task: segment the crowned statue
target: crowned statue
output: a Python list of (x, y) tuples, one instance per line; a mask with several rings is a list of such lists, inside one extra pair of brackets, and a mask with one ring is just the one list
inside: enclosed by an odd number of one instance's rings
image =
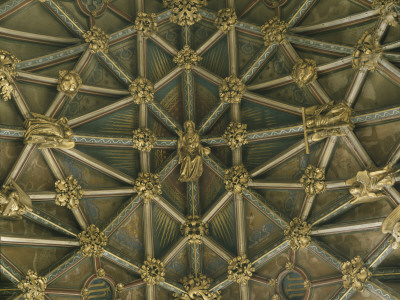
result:
[(2, 187), (0, 191), (0, 217), (4, 217), (16, 219), (20, 219), (23, 214), (27, 211), (32, 211), (32, 204), (31, 200), (27, 194), (21, 189), (18, 184), (11, 179), (11, 183)]
[(187, 182), (196, 181), (202, 175), (203, 171), (203, 155), (207, 155), (210, 154), (210, 148), (204, 147), (200, 144), (200, 139), (198, 131), (195, 129), (195, 125), (193, 121), (188, 120), (184, 124), (184, 132), (178, 130), (176, 131), (179, 137), (178, 144), (178, 152), (179, 162), (181, 165), (179, 181), (183, 182)]
[(31, 112), (33, 118), (26, 119), (24, 123), (26, 130), (24, 134), (24, 144), (38, 144), (40, 149), (47, 148), (51, 148), (70, 149), (74, 147), (75, 143), (72, 139), (72, 132), (68, 125), (68, 120), (64, 117), (56, 119), (35, 113)]

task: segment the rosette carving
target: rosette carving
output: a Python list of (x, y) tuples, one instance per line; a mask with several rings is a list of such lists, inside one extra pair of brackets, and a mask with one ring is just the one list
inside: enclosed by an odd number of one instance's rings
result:
[(352, 288), (359, 291), (364, 291), (364, 284), (371, 278), (372, 274), (368, 268), (364, 267), (364, 263), (359, 255), (350, 261), (343, 263), (342, 268), (342, 274), (343, 286), (346, 288)]
[(108, 51), (109, 43), (109, 35), (108, 35), (100, 28), (96, 26), (92, 26), (90, 30), (84, 33), (83, 33), (82, 37), (84, 38), (85, 42), (89, 43), (89, 47), (93, 53), (95, 53), (101, 51), (105, 53), (109, 52)]
[(207, 0), (163, 0), (164, 7), (167, 7), (172, 10), (172, 14), (170, 18), (170, 21), (179, 25), (180, 26), (190, 26), (194, 24), (202, 19), (200, 14), (199, 9), (200, 8), (207, 5)]
[(243, 82), (235, 76), (231, 76), (224, 79), (219, 87), (219, 94), (221, 101), (229, 103), (240, 103), (242, 97), (245, 90), (245, 86)]
[(78, 238), (81, 246), (80, 251), (84, 257), (100, 257), (104, 250), (104, 248), (107, 244), (108, 239), (103, 232), (100, 232), (99, 228), (92, 224), (86, 228), (86, 230), (78, 234)]
[(264, 23), (266, 24), (261, 27), (261, 30), (264, 36), (265, 45), (268, 46), (274, 44), (279, 44), (283, 42), (285, 38), (288, 25), (285, 21), (281, 20), (277, 17), (275, 17)]
[(237, 24), (238, 20), (235, 10), (230, 8), (225, 8), (227, 9), (220, 9), (217, 14), (217, 18), (216, 18), (214, 23), (218, 29), (225, 33), (226, 33), (230, 30)]
[(307, 247), (310, 245), (311, 239), (310, 235), (311, 233), (311, 225), (306, 222), (299, 219), (299, 218), (295, 218), (291, 221), (290, 221), (289, 225), (284, 232), (284, 234), (287, 240), (289, 240), (289, 243), (292, 249), (299, 249), (303, 247)]
[(156, 16), (153, 12), (153, 14), (148, 14), (143, 12), (139, 12), (133, 26), (136, 31), (140, 34), (146, 36), (150, 36), (150, 35), (158, 30), (158, 26), (156, 20)]
[(187, 45), (185, 45), (182, 50), (178, 52), (176, 57), (174, 57), (173, 61), (179, 66), (183, 68), (187, 71), (191, 70), (193, 66), (195, 66), (203, 59), (198, 54)]
[(159, 177), (158, 175), (147, 172), (139, 172), (138, 177), (135, 181), (134, 186), (133, 188), (136, 193), (143, 198), (145, 202), (152, 200), (155, 196), (160, 195), (161, 195), (161, 186), (160, 182)]
[(250, 261), (245, 254), (240, 256), (239, 256), (229, 261), (228, 270), (228, 279), (236, 282), (240, 284), (244, 284), (248, 282), (248, 281), (252, 276), (255, 269)]
[(147, 79), (143, 77), (138, 77), (131, 83), (129, 87), (129, 91), (134, 99), (134, 103), (136, 104), (140, 104), (152, 102), (154, 99), (154, 87), (152, 83)]
[(78, 208), (79, 204), (79, 200), (83, 197), (83, 192), (81, 187), (76, 180), (72, 175), (63, 180), (59, 180), (55, 182), (56, 197), (55, 201), (56, 205), (62, 206), (66, 206), (70, 209)]
[(18, 288), (22, 291), (24, 299), (31, 300), (44, 300), (44, 292), (46, 288), (47, 284), (47, 279), (44, 277), (39, 276), (36, 272), (32, 270), (28, 270), (27, 275), (24, 280), (21, 280), (18, 284)]
[(310, 196), (323, 193), (326, 189), (325, 176), (325, 169), (323, 168), (317, 168), (311, 165), (310, 165), (305, 169), (305, 174), (301, 177), (300, 182), (303, 186), (305, 189), (306, 194)]
[(143, 129), (140, 128), (138, 129), (133, 130), (133, 148), (137, 149), (140, 151), (150, 152), (152, 148), (153, 148), (156, 141), (156, 137), (151, 130), (147, 128)]
[(223, 135), (223, 137), (226, 141), (228, 146), (233, 150), (242, 146), (248, 143), (247, 139), (246, 141), (247, 135), (247, 124), (243, 124), (238, 122), (231, 122), (225, 131)]
[(147, 283), (147, 285), (153, 285), (157, 284), (162, 281), (164, 281), (165, 271), (164, 263), (161, 262), (161, 261), (154, 258), (148, 257), (147, 259), (142, 266), (139, 271), (143, 280), (143, 281)]
[(208, 226), (209, 225), (204, 223), (200, 220), (199, 216), (188, 216), (186, 221), (185, 223), (181, 225), (181, 232), (184, 236), (188, 237), (188, 242), (190, 243), (197, 244), (201, 244), (202, 242), (202, 238), (207, 235), (209, 234)]
[(245, 189), (247, 188), (248, 184), (251, 180), (251, 179), (247, 171), (244, 167), (243, 165), (238, 165), (226, 170), (225, 169), (225, 173), (224, 180), (226, 189), (234, 193), (240, 193)]

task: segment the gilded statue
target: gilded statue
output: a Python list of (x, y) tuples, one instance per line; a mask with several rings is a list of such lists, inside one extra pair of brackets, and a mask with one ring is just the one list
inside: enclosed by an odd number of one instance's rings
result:
[(178, 144), (178, 150), (179, 162), (181, 165), (179, 181), (184, 182), (188, 182), (195, 181), (202, 175), (203, 171), (203, 155), (207, 155), (211, 153), (210, 148), (204, 147), (200, 144), (200, 139), (198, 131), (195, 129), (195, 125), (193, 121), (188, 120), (184, 124), (184, 132), (178, 130), (176, 131), (179, 137)]
[(393, 236), (394, 240), (392, 244), (392, 248), (396, 249), (400, 249), (400, 206), (399, 206), (391, 212), (382, 223), (382, 232), (391, 234)]
[(11, 183), (2, 187), (0, 191), (0, 217), (5, 217), (15, 219), (21, 219), (21, 215), (22, 215), (27, 211), (32, 211), (32, 203), (30, 198), (21, 188), (15, 181), (11, 180)]
[(379, 170), (370, 171), (366, 170), (358, 172), (356, 176), (346, 181), (347, 185), (351, 185), (350, 192), (355, 198), (352, 202), (352, 204), (356, 204), (372, 202), (378, 201), (386, 198), (385, 193), (383, 191), (383, 187), (393, 186), (395, 182), (394, 175), (396, 173), (400, 170), (394, 172), (390, 164)]
[(25, 120), (24, 125), (26, 130), (24, 134), (24, 144), (38, 144), (40, 149), (47, 148), (51, 148), (70, 149), (74, 147), (75, 143), (72, 139), (72, 132), (68, 125), (68, 120), (64, 117), (56, 119), (35, 113), (31, 112), (33, 118), (29, 118)]
[(75, 96), (79, 89), (82, 85), (82, 81), (79, 74), (78, 73), (74, 71), (60, 70), (59, 73), (58, 83), (57, 90), (69, 96)]
[(332, 101), (328, 103), (320, 106), (312, 106), (307, 108), (303, 108), (303, 120), (305, 127), (304, 134), (305, 132), (306, 141), (308, 140), (307, 135), (308, 132), (313, 132), (312, 139), (313, 141), (317, 141), (333, 136), (342, 136), (345, 134), (341, 128), (342, 126), (346, 126), (352, 128), (353, 130), (354, 126), (351, 121), (352, 110), (343, 102), (338, 103), (340, 104), (336, 104)]

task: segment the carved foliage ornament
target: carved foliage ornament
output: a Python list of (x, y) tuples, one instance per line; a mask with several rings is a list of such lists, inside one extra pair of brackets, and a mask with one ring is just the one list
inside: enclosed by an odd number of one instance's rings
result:
[(59, 70), (59, 75), (57, 89), (58, 91), (63, 93), (69, 96), (74, 96), (82, 85), (82, 80), (80, 76), (77, 72), (73, 71), (61, 70), (60, 72)]
[(231, 103), (240, 103), (242, 97), (245, 90), (245, 86), (243, 82), (235, 76), (231, 76), (224, 79), (219, 87), (219, 95), (222, 102)]
[(246, 141), (247, 135), (247, 124), (243, 124), (238, 122), (231, 122), (225, 131), (223, 135), (223, 137), (226, 141), (228, 146), (233, 150), (242, 146), (248, 143), (247, 139)]
[(140, 104), (152, 102), (154, 99), (154, 87), (152, 83), (147, 79), (143, 77), (138, 77), (131, 83), (129, 87), (129, 91), (134, 99), (134, 103), (136, 104)]
[(354, 290), (363, 291), (365, 283), (369, 280), (372, 275), (368, 268), (364, 267), (364, 263), (359, 255), (350, 261), (343, 263), (342, 268), (342, 274), (343, 286), (346, 288), (353, 288)]
[(190, 26), (201, 20), (201, 16), (199, 11), (199, 7), (200, 8), (207, 5), (207, 0), (163, 0), (164, 7), (167, 7), (172, 10), (172, 14), (170, 18), (170, 21), (179, 25), (180, 26)]
[(325, 176), (325, 168), (317, 168), (311, 165), (310, 165), (305, 169), (305, 174), (301, 177), (300, 182), (303, 186), (305, 189), (306, 194), (310, 196), (323, 193), (326, 189)]
[(217, 17), (214, 22), (217, 28), (223, 32), (226, 33), (230, 30), (237, 24), (238, 20), (235, 10), (230, 8), (225, 8), (227, 9), (220, 9), (217, 14)]
[(100, 232), (99, 228), (92, 224), (86, 228), (86, 230), (78, 234), (78, 237), (81, 247), (80, 251), (84, 257), (100, 257), (104, 250), (104, 248), (107, 244), (108, 239), (103, 232)]
[(136, 193), (143, 198), (145, 203), (146, 202), (152, 200), (155, 196), (160, 195), (161, 195), (161, 186), (160, 182), (159, 177), (157, 174), (153, 174), (148, 172), (139, 172), (138, 177), (135, 181), (134, 186), (133, 188)]
[(181, 232), (184, 236), (188, 237), (188, 242), (192, 244), (201, 244), (202, 242), (202, 238), (207, 235), (209, 234), (208, 226), (209, 225), (204, 223), (200, 220), (199, 216), (188, 216), (186, 221), (185, 223), (181, 225)]
[(66, 206), (70, 209), (78, 208), (79, 204), (79, 200), (83, 197), (83, 192), (81, 187), (78, 183), (76, 179), (71, 175), (64, 180), (59, 180), (55, 182), (56, 197), (55, 201), (56, 205), (62, 206)]
[(374, 8), (379, 8), (380, 10), (381, 20), (382, 18), (383, 22), (387, 22), (389, 26), (396, 26), (397, 24), (398, 13), (395, 7), (396, 5), (400, 5), (400, 1), (398, 0), (374, 0), (372, 4), (373, 9)]
[(201, 274), (195, 277), (191, 273), (188, 277), (184, 277), (181, 281), (186, 292), (181, 294), (174, 293), (173, 296), (175, 300), (220, 300), (221, 298), (220, 291), (214, 292), (209, 291), (210, 286), (213, 280), (208, 278), (205, 275)]
[(303, 59), (305, 60), (300, 59), (296, 63), (293, 68), (292, 73), (293, 80), (301, 87), (310, 83), (316, 80), (317, 78), (317, 74), (316, 63), (314, 60), (310, 59)]
[(100, 278), (105, 277), (106, 273), (104, 269), (102, 268), (100, 268), (96, 270), (96, 276)]
[(164, 263), (154, 258), (148, 257), (140, 269), (141, 279), (142, 277), (143, 281), (147, 283), (147, 285), (153, 285), (157, 284), (162, 281), (164, 281), (165, 271)]
[(32, 204), (31, 200), (27, 194), (12, 180), (10, 184), (3, 186), (0, 191), (0, 217), (5, 217), (9, 218), (20, 219), (23, 214), (28, 211), (32, 211)]
[(140, 151), (150, 152), (152, 148), (153, 148), (156, 141), (156, 137), (151, 130), (147, 128), (143, 129), (140, 128), (138, 129), (133, 130), (133, 148), (137, 149)]
[(22, 291), (24, 299), (31, 300), (44, 300), (44, 292), (46, 288), (46, 285), (47, 281), (45, 277), (38, 276), (38, 274), (32, 270), (28, 270), (25, 280), (21, 280), (18, 284), (18, 288)]
[(250, 261), (245, 254), (240, 256), (239, 256), (229, 261), (228, 270), (228, 279), (236, 282), (240, 284), (245, 284), (251, 277), (252, 276), (255, 269)]
[(243, 165), (238, 165), (226, 170), (225, 169), (225, 173), (224, 180), (226, 189), (234, 193), (240, 193), (245, 189), (247, 188), (249, 182), (251, 182), (251, 179), (247, 171), (244, 167)]
[(14, 89), (13, 82), (12, 78), (17, 76), (15, 69), (16, 64), (21, 61), (9, 52), (0, 49), (0, 98), (5, 101), (11, 100), (11, 95)]
[(109, 52), (108, 51), (109, 43), (109, 35), (108, 35), (100, 28), (96, 26), (92, 26), (90, 30), (86, 32), (82, 35), (85, 40), (85, 42), (89, 43), (89, 47), (93, 53), (95, 53), (101, 51), (105, 53)]
[(31, 112), (33, 118), (29, 118), (24, 121), (24, 126), (26, 130), (24, 133), (24, 144), (38, 144), (39, 149), (47, 148), (51, 148), (70, 149), (74, 147), (75, 143), (72, 139), (72, 131), (68, 124), (68, 120), (64, 117), (59, 118), (61, 119), (56, 119), (35, 113)]
[(197, 65), (202, 59), (198, 54), (187, 45), (185, 45), (182, 50), (178, 52), (176, 57), (174, 57), (173, 61), (179, 66), (183, 68), (187, 71), (191, 70), (192, 67)]
[(261, 27), (261, 30), (264, 36), (265, 44), (267, 46), (277, 43), (278, 44), (283, 42), (285, 38), (288, 25), (285, 21), (281, 20), (277, 17), (275, 17), (264, 23), (266, 24)]
[(290, 221), (289, 225), (284, 232), (286, 239), (289, 240), (289, 243), (292, 249), (299, 249), (303, 247), (307, 247), (310, 245), (311, 239), (310, 235), (311, 233), (311, 225), (307, 224), (307, 222), (303, 221), (298, 218), (295, 218), (291, 221)]
[(140, 34), (146, 36), (150, 36), (150, 35), (158, 30), (158, 26), (156, 20), (156, 15), (154, 14), (149, 14), (141, 12), (139, 12), (136, 19), (135, 18), (134, 29)]
[(293, 262), (289, 261), (287, 263), (286, 261), (285, 268), (285, 269), (289, 271), (294, 270), (294, 266), (295, 267)]
[(357, 70), (365, 67), (366, 68), (373, 72), (378, 64), (378, 60), (382, 57), (382, 49), (380, 45), (379, 41), (376, 35), (375, 29), (370, 29), (365, 31), (357, 43), (354, 50), (352, 63), (353, 69)]

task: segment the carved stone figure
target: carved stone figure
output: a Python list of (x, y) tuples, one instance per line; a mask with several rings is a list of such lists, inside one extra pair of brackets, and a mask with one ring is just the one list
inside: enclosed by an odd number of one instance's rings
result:
[(138, 33), (147, 37), (158, 30), (158, 28), (156, 20), (156, 15), (154, 14), (148, 14), (143, 12), (139, 12), (137, 18), (135, 19), (134, 28)]
[(11, 180), (11, 183), (2, 187), (0, 191), (0, 217), (4, 217), (16, 219), (20, 219), (23, 214), (27, 211), (32, 211), (32, 203), (29, 197), (20, 187), (15, 181)]
[(352, 110), (343, 102), (336, 104), (332, 101), (328, 103), (320, 106), (315, 106), (309, 107), (304, 109), (304, 119), (306, 130), (314, 132), (312, 139), (314, 141), (318, 141), (328, 137), (335, 136), (339, 136), (344, 135), (343, 130), (339, 127), (344, 126), (348, 126), (353, 130), (354, 126), (351, 121)]
[(56, 119), (35, 113), (31, 112), (33, 118), (29, 118), (25, 120), (24, 125), (26, 130), (24, 134), (24, 144), (38, 144), (39, 149), (47, 148), (51, 148), (70, 149), (74, 147), (75, 143), (72, 139), (72, 132), (68, 124), (68, 120), (64, 117)]
[(365, 31), (357, 43), (354, 50), (353, 55), (353, 62), (352, 60), (353, 69), (359, 69), (365, 67), (369, 70), (374, 71), (378, 63), (378, 61), (382, 55), (382, 50), (378, 39), (376, 35), (375, 29), (371, 29), (366, 31)]
[(393, 210), (386, 218), (383, 222), (382, 225), (382, 232), (384, 233), (388, 233), (392, 235), (394, 239), (392, 246), (395, 250), (400, 248), (400, 206), (399, 206)]
[(203, 171), (203, 155), (207, 155), (211, 153), (210, 148), (204, 147), (200, 144), (200, 139), (199, 134), (195, 128), (195, 123), (189, 120), (184, 123), (184, 132), (177, 130), (177, 133), (179, 137), (178, 144), (178, 150), (179, 162), (181, 165), (179, 181), (184, 182), (188, 182), (195, 181), (202, 175)]
[(293, 68), (292, 73), (293, 80), (301, 87), (314, 81), (317, 79), (317, 74), (316, 63), (314, 60), (310, 59), (303, 59), (305, 60), (299, 59), (296, 63)]
[(174, 292), (173, 296), (175, 300), (220, 300), (221, 296), (220, 291), (213, 292), (209, 291), (212, 281), (212, 279), (207, 278), (205, 275), (201, 274), (194, 276), (191, 273), (188, 277), (184, 277), (181, 281), (183, 286), (186, 292), (181, 294), (175, 293)]
[(78, 91), (82, 84), (82, 81), (79, 74), (77, 72), (73, 71), (61, 70), (59, 73), (58, 83), (57, 90), (69, 96), (74, 96)]
[(347, 185), (351, 185), (350, 192), (355, 198), (352, 202), (352, 204), (357, 204), (364, 203), (373, 202), (386, 198), (385, 193), (382, 191), (384, 187), (393, 186), (395, 182), (394, 175), (396, 173), (400, 170), (393, 172), (391, 165), (384, 166), (384, 168), (372, 171), (365, 170), (363, 171), (359, 171), (356, 176), (346, 181)]
[(0, 50), (0, 98), (6, 101), (11, 100), (11, 95), (14, 89), (13, 83), (13, 79), (17, 74), (15, 70), (16, 62), (17, 64), (20, 60), (13, 55), (9, 52), (4, 50)]

